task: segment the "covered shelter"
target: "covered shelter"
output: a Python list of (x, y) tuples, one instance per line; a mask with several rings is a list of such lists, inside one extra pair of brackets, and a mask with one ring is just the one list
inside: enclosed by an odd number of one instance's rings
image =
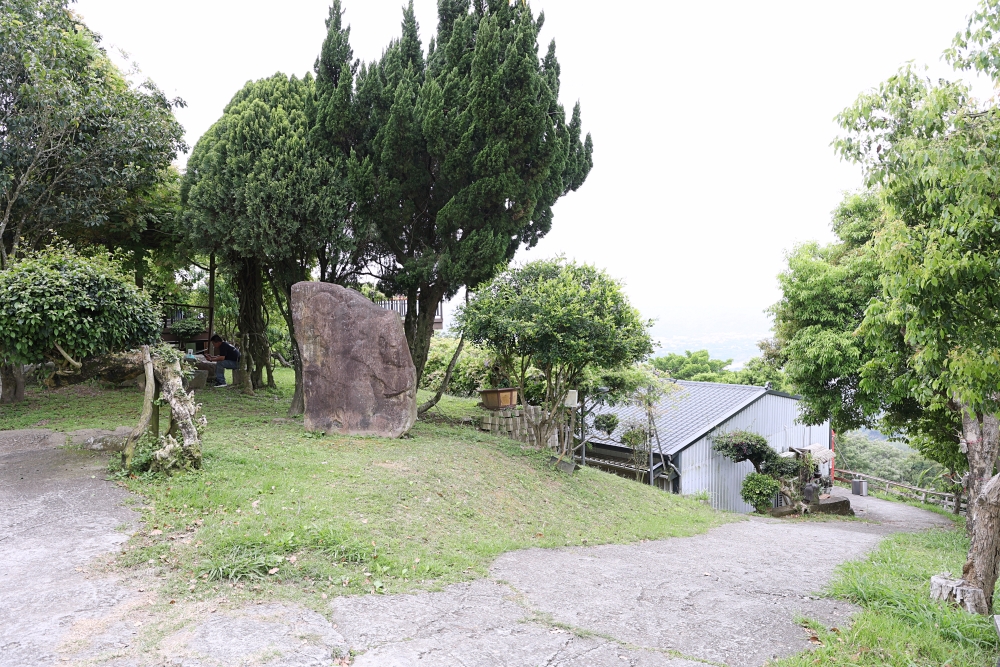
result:
[[(687, 495), (706, 492), (713, 508), (744, 513), (752, 512), (754, 508), (741, 499), (740, 491), (743, 480), (754, 469), (749, 461), (736, 463), (713, 450), (712, 435), (738, 430), (747, 430), (765, 437), (772, 448), (779, 453), (808, 448), (815, 453), (833, 448), (829, 422), (811, 426), (800, 423), (800, 397), (758, 386), (686, 381), (676, 381), (674, 390), (660, 402), (654, 413), (655, 429), (648, 458), (653, 463), (638, 471), (633, 462), (639, 460), (632, 450), (622, 444), (622, 435), (635, 425), (646, 423), (647, 416), (641, 408), (633, 406), (597, 406), (591, 414), (614, 413), (619, 419), (618, 427), (609, 435), (587, 429), (581, 461), (623, 474), (637, 470), (648, 483), (651, 469), (653, 481), (660, 488)], [(828, 476), (833, 465), (832, 456), (819, 456), (821, 473)]]

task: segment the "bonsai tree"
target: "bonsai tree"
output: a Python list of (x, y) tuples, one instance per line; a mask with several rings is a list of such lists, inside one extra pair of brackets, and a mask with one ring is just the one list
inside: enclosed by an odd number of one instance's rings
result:
[(199, 466), (201, 458), (199, 427), (205, 422), (196, 423), (197, 407), (191, 395), (183, 391), (180, 355), (169, 347), (149, 347), (160, 339), (159, 313), (149, 300), (106, 256), (82, 257), (69, 247), (49, 247), (42, 251), (25, 254), (0, 275), (0, 356), (8, 364), (54, 363), (54, 369), (46, 383), (51, 386), (98, 378), (119, 382), (145, 374), (146, 384), (142, 417), (126, 446), (126, 458), (130, 465), (136, 440), (144, 434), (158, 413), (157, 391), (171, 408), (171, 426), (152, 460), (162, 469)]
[(766, 438), (758, 434), (745, 430), (738, 430), (713, 436), (713, 450), (736, 462), (750, 461), (757, 473), (761, 473), (763, 464), (777, 457), (777, 453), (768, 445)]

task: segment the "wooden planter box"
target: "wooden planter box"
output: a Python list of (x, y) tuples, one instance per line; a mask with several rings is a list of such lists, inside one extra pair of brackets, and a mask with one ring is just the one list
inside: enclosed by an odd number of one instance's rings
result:
[(502, 388), (500, 389), (490, 389), (479, 391), (484, 408), (491, 410), (511, 409), (517, 405), (517, 396), (518, 392), (516, 388)]

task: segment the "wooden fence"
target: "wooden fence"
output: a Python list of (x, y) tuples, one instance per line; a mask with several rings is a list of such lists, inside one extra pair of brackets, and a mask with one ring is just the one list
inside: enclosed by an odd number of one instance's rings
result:
[[(863, 473), (840, 469), (836, 469), (836, 480), (849, 483), (854, 479), (869, 480), (869, 489), (882, 490), (887, 494), (895, 493), (907, 498), (927, 503), (936, 504), (954, 509), (955, 503), (955, 494), (917, 487), (877, 477)], [(964, 510), (967, 506), (967, 502), (962, 502), (960, 510)]]

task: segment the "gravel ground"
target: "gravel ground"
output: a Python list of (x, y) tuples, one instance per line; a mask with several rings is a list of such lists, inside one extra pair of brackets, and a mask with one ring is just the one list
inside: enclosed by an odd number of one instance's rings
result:
[(61, 447), (66, 438), (41, 430), (0, 432), (0, 666), (9, 667), (52, 665), (98, 665), (140, 667), (157, 665), (313, 667), (333, 665), (335, 656), (356, 652), (355, 666), (594, 666), (691, 667), (710, 663), (750, 667), (809, 648), (806, 634), (793, 620), (801, 615), (832, 625), (845, 625), (854, 609), (844, 602), (818, 597), (839, 563), (864, 556), (886, 533), (951, 525), (945, 517), (901, 504), (850, 496), (861, 521), (808, 522), (753, 519), (727, 524), (703, 535), (626, 545), (527, 550), (505, 554), (495, 561), (488, 578), (430, 593), (333, 599), (327, 616), (290, 604), (262, 604), (229, 610), (219, 601), (173, 605), (167, 613), (156, 603), (155, 578), (143, 571), (119, 579), (98, 573), (95, 564), (118, 548), (135, 524), (137, 514), (123, 506), (127, 494), (103, 479), (104, 457)]

